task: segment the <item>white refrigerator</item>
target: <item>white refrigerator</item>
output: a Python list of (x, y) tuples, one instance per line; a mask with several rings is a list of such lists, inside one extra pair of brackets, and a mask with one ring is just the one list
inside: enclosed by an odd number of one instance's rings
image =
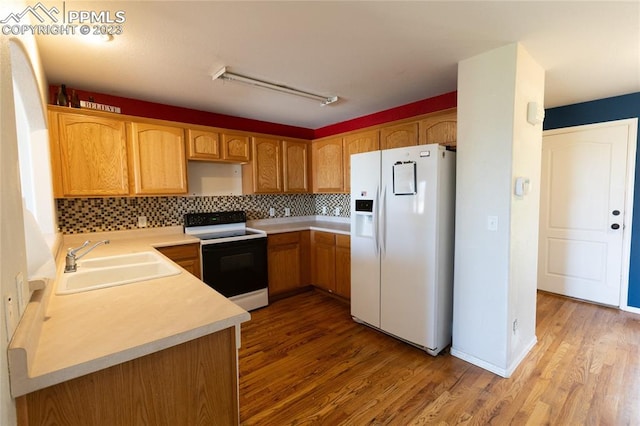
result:
[(351, 159), (351, 316), (358, 322), (368, 325), (423, 349), (431, 355), (436, 355), (451, 343), (453, 282), (455, 178), (455, 153), (439, 145), (433, 144), (354, 154)]

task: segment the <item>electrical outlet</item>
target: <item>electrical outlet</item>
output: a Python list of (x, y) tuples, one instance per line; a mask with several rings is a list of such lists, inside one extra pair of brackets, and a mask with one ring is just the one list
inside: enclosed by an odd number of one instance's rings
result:
[(285, 217), (289, 217), (290, 215), (290, 208), (286, 207), (284, 209), (284, 215)]
[(269, 215), (270, 217), (274, 217), (275, 215), (275, 210), (272, 206), (270, 209), (269, 207)]
[(335, 207), (334, 211), (334, 215), (337, 216), (339, 216), (341, 211), (341, 208), (339, 207)]
[(322, 215), (326, 215), (327, 213), (327, 208), (326, 206), (322, 206)]
[(137, 225), (139, 228), (143, 228), (147, 227), (147, 217), (145, 216), (138, 216), (138, 221)]

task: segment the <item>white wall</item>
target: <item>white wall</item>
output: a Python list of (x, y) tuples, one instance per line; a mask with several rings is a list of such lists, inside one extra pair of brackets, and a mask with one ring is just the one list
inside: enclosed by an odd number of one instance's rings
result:
[[(507, 333), (510, 339), (510, 344), (507, 348), (507, 369), (515, 369), (535, 341), (537, 282), (539, 211), (541, 167), (542, 123), (533, 125), (526, 121), (528, 102), (536, 102), (541, 109), (544, 104), (544, 71), (522, 47), (517, 52), (517, 73), (514, 102), (511, 207), (510, 252), (509, 315), (507, 324), (512, 328)], [(522, 197), (516, 197), (513, 192), (513, 183), (517, 177), (527, 177), (530, 181), (529, 193)], [(518, 324), (515, 334), (513, 330), (513, 323), (516, 319)]]
[[(35, 105), (43, 114), (45, 102), (46, 83), (33, 37), (23, 35), (18, 39), (0, 34), (0, 109), (0, 282), (0, 293), (2, 297), (0, 340), (2, 347), (0, 354), (0, 424), (10, 426), (16, 423), (15, 403), (10, 394), (6, 351), (9, 339), (22, 312), (18, 302), (18, 289), (15, 278), (20, 274), (26, 279), (26, 254), (23, 223), (21, 186), (19, 169), (15, 105), (13, 92), (14, 72), (11, 49), (19, 48), (29, 60), (32, 66), (28, 71), (36, 80), (40, 95), (35, 99), (23, 99), (24, 108), (30, 108)], [(25, 8), (23, 2), (6, 2), (0, 5), (0, 16), (5, 17), (11, 12), (19, 12)], [(12, 299), (15, 314), (13, 324), (5, 328), (5, 302), (8, 298)]]
[(190, 194), (197, 196), (219, 196), (242, 195), (242, 166), (238, 164), (222, 164), (193, 161), (188, 161), (188, 185)]
[[(533, 191), (521, 200), (513, 197), (513, 183), (516, 176), (529, 176), (534, 188), (539, 179), (542, 126), (526, 124), (526, 104), (529, 100), (542, 102), (544, 87), (544, 72), (530, 57), (519, 44), (511, 44), (460, 62), (458, 70), (458, 117), (454, 313), (452, 354), (503, 376), (509, 376), (519, 361), (535, 342), (535, 288), (537, 257), (538, 198)], [(488, 229), (489, 217), (497, 217), (497, 228), (494, 232)], [(512, 333), (513, 322), (517, 318), (518, 330)]]

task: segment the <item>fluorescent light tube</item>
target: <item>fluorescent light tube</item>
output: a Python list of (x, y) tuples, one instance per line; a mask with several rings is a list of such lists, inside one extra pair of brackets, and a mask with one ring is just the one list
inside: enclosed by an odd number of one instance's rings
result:
[(321, 106), (329, 105), (339, 100), (338, 96), (331, 96), (327, 97), (303, 91), (286, 86), (268, 82), (229, 72), (224, 67), (216, 73), (211, 76), (213, 80), (219, 79), (229, 81), (234, 81), (250, 85), (268, 89), (284, 93), (307, 98), (317, 100), (321, 102)]

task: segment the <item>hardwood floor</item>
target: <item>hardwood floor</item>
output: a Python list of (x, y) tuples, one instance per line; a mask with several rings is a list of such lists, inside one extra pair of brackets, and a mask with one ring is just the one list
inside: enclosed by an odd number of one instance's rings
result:
[(640, 425), (640, 316), (544, 293), (538, 294), (537, 317), (537, 344), (509, 380), (502, 378), (447, 354), (432, 357), (413, 347), (352, 321), (347, 305), (322, 293), (311, 291), (278, 301), (266, 308), (252, 312), (252, 320), (242, 327), (242, 346), (239, 357), (241, 425), (418, 425), (422, 424), (525, 425)]

